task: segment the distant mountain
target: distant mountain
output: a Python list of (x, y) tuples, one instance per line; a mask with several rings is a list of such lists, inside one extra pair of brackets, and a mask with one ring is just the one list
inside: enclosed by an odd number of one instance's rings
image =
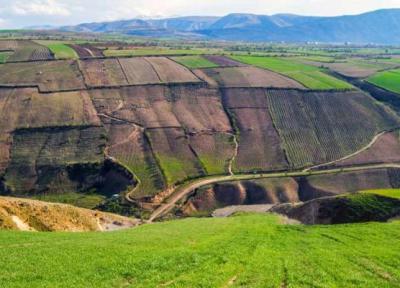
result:
[(108, 33), (113, 32), (134, 35), (157, 37), (184, 37), (238, 41), (246, 41), (259, 42), (274, 41), (297, 42), (319, 42), (340, 43), (349, 42), (363, 44), (367, 43), (386, 44), (400, 44), (400, 9), (384, 9), (358, 15), (330, 17), (315, 17), (286, 14), (279, 14), (271, 16), (248, 14), (230, 14), (224, 17), (187, 17), (151, 20), (136, 19), (110, 22), (81, 24), (76, 26), (61, 27), (62, 31), (85, 32), (103, 32)]

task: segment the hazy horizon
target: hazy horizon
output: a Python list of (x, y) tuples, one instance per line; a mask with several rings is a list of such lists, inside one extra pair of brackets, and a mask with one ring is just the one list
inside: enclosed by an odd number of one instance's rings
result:
[(76, 0), (0, 0), (0, 29), (14, 29), (35, 26), (50, 25), (54, 26), (73, 25), (86, 22), (96, 22), (120, 20), (136, 18), (162, 18), (192, 16), (222, 16), (232, 13), (246, 13), (270, 15), (280, 13), (287, 13), (311, 16), (331, 16), (359, 14), (379, 9), (400, 8), (400, 0), (339, 0), (334, 2), (327, 0), (290, 0), (277, 2), (266, 0), (233, 1), (223, 0), (217, 1), (205, 0), (187, 5), (185, 0), (172, 0), (167, 2), (158, 0), (122, 0), (116, 1), (102, 0), (96, 1), (90, 0), (83, 2)]

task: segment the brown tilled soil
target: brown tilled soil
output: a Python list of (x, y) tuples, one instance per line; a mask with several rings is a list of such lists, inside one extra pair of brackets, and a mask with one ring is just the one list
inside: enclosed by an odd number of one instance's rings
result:
[(361, 153), (353, 157), (336, 163), (335, 166), (349, 166), (365, 164), (391, 163), (400, 162), (400, 136), (398, 131), (395, 132), (387, 133), (383, 135), (374, 143), (372, 147)]
[(44, 61), (38, 62), (11, 63), (0, 65), (0, 84), (17, 86), (24, 85), (37, 85), (42, 92), (55, 92), (68, 90), (83, 89), (85, 88), (84, 82), (77, 63), (76, 61)]
[(242, 67), (246, 66), (245, 64), (238, 62), (225, 56), (217, 55), (205, 55), (203, 57), (219, 66), (224, 67)]
[(136, 219), (123, 217), (118, 215), (74, 207), (70, 205), (48, 203), (39, 201), (6, 197), (0, 197), (0, 228), (5, 229), (25, 231), (59, 231), (72, 232), (95, 231), (110, 231), (130, 228), (137, 225), (141, 222)]
[(151, 64), (144, 58), (134, 57), (136, 58), (123, 58), (119, 59), (121, 66), (124, 71), (128, 81), (130, 85), (151, 84), (157, 84), (161, 82), (159, 77)]
[(128, 83), (123, 71), (117, 59), (93, 59), (89, 60), (81, 60), (80, 63), (81, 69), (83, 73), (86, 84), (91, 87), (113, 86), (128, 85)]
[(101, 49), (98, 48), (87, 44), (80, 45), (70, 44), (71, 48), (73, 48), (81, 59), (97, 57), (101, 57), (104, 56)]
[(225, 87), (257, 87), (280, 88), (292, 88), (305, 89), (302, 85), (295, 81), (291, 79), (271, 71), (261, 69), (254, 67), (231, 67), (229, 68), (220, 68), (206, 69), (202, 70), (208, 75), (206, 76), (213, 78), (220, 86)]
[(286, 168), (288, 165), (282, 147), (281, 141), (272, 121), (267, 109), (261, 109), (246, 108), (242, 109), (232, 109), (231, 112), (236, 120), (236, 124), (239, 130), (240, 135), (238, 140), (239, 142), (239, 148), (237, 157), (234, 164), (235, 170), (243, 172), (256, 171), (267, 171), (280, 170)]
[(223, 102), (225, 107), (230, 108), (263, 108), (268, 109), (268, 104), (265, 91), (263, 88), (229, 88), (223, 89), (222, 96)]
[(165, 57), (146, 57), (145, 59), (150, 63), (163, 83), (181, 83), (190, 82), (190, 83), (197, 82), (201, 82), (190, 70), (183, 66)]

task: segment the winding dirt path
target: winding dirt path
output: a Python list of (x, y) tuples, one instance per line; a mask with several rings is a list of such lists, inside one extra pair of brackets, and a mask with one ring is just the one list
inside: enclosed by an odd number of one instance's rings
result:
[(223, 182), (245, 180), (249, 180), (271, 178), (294, 177), (314, 175), (324, 175), (345, 172), (351, 172), (387, 168), (400, 168), (400, 164), (378, 164), (376, 165), (367, 165), (355, 167), (340, 168), (318, 171), (303, 171), (305, 170), (290, 172), (271, 173), (253, 174), (231, 175), (210, 177), (194, 180), (176, 188), (171, 197), (166, 200), (164, 204), (163, 204), (152, 213), (147, 222), (150, 223), (171, 211), (175, 206), (175, 204), (193, 192), (194, 190), (203, 186)]
[(228, 169), (229, 175), (233, 176), (234, 175), (233, 168), (233, 164), (235, 160), (237, 157), (239, 148), (239, 144), (237, 140), (237, 136), (236, 135), (232, 133), (227, 133), (233, 137), (233, 141), (235, 145), (234, 153), (232, 157), (229, 161)]
[(304, 169), (303, 171), (307, 172), (318, 168), (328, 166), (336, 163), (342, 161), (346, 160), (355, 156), (356, 156), (372, 147), (379, 139), (382, 136), (388, 133), (390, 133), (396, 130), (397, 129), (393, 129), (393, 130), (384, 131), (374, 136), (370, 143), (353, 153), (339, 159), (329, 162), (320, 164)]

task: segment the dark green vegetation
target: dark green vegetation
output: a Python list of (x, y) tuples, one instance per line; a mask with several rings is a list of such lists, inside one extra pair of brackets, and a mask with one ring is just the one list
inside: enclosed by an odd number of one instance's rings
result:
[(85, 287), (89, 285), (97, 287), (153, 287), (169, 285), (173, 287), (223, 287), (227, 285), (234, 287), (335, 287), (399, 287), (400, 273), (398, 269), (400, 248), (397, 240), (400, 236), (400, 222), (382, 224), (374, 223), (359, 225), (317, 226), (282, 225), (277, 217), (262, 215), (242, 215), (234, 217), (221, 219), (192, 219), (142, 226), (136, 229), (121, 232), (76, 234), (54, 233), (31, 234), (7, 232), (0, 232), (0, 255), (3, 264), (0, 268), (0, 280), (6, 287), (72, 287)]

